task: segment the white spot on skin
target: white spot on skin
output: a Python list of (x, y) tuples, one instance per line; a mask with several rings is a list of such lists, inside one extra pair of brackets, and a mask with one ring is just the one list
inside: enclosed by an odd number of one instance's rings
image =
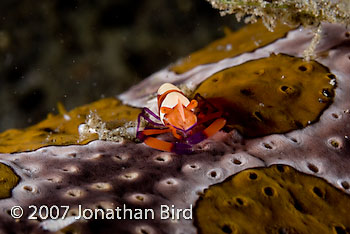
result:
[(166, 186), (175, 186), (179, 184), (179, 183), (176, 179), (172, 178), (167, 178), (169, 179), (166, 179), (160, 182), (162, 184)]
[(151, 199), (150, 197), (144, 194), (138, 193), (136, 194), (134, 194), (129, 197), (128, 200), (131, 202), (140, 204), (141, 203), (149, 203)]
[(71, 198), (78, 198), (83, 196), (84, 195), (84, 191), (78, 188), (74, 189), (71, 189), (66, 192), (66, 196), (67, 196)]
[(120, 154), (112, 156), (112, 159), (117, 162), (123, 162), (128, 160), (130, 156), (127, 154)]
[(52, 183), (58, 183), (62, 182), (62, 178), (60, 176), (54, 175), (49, 177), (48, 176), (47, 181), (48, 181)]
[(112, 189), (112, 185), (108, 183), (98, 182), (100, 183), (95, 183), (91, 185), (91, 188), (98, 190), (108, 191)]
[(71, 165), (69, 165), (63, 168), (62, 169), (63, 172), (75, 173), (79, 171), (79, 168), (77, 166)]
[(64, 219), (50, 220), (52, 219), (46, 220), (40, 223), (40, 227), (44, 230), (46, 230), (50, 232), (56, 232), (68, 226), (77, 221), (77, 219), (73, 216), (69, 217), (67, 217)]
[(158, 163), (163, 163), (170, 162), (172, 158), (170, 154), (168, 153), (164, 153), (160, 154), (154, 157), (153, 160)]
[(124, 180), (134, 180), (139, 177), (139, 173), (137, 172), (129, 172), (127, 173), (126, 173), (122, 175), (121, 175), (118, 177)]
[(154, 234), (155, 232), (150, 226), (142, 225), (143, 226), (136, 227), (135, 230), (137, 234), (143, 234), (145, 233), (150, 234)]
[(254, 43), (256, 46), (260, 46), (260, 45), (262, 41), (260, 40), (256, 41), (254, 41)]
[(218, 169), (213, 169), (208, 171), (207, 175), (210, 179), (214, 179), (217, 180), (221, 178), (222, 178), (223, 174), (221, 169), (217, 168)]
[(67, 121), (71, 120), (70, 116), (66, 114), (63, 115), (63, 116), (66, 121)]
[(27, 192), (31, 193), (35, 194), (33, 193), (38, 193), (38, 189), (35, 187), (31, 185), (25, 185), (21, 188)]

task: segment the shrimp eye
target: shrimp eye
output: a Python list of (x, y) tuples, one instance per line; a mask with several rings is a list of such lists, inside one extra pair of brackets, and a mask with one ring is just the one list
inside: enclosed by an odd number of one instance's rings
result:
[(197, 107), (198, 106), (198, 102), (196, 100), (192, 100), (186, 108), (189, 110), (191, 110)]

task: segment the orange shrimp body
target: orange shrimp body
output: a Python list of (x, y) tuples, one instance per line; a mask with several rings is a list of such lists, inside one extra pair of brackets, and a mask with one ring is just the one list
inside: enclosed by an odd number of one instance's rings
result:
[(180, 130), (187, 131), (193, 127), (197, 122), (197, 117), (193, 111), (196, 106), (197, 108), (197, 101), (192, 99), (191, 103), (180, 90), (180, 89), (173, 85), (169, 83), (164, 83), (158, 90), (158, 94), (157, 98), (158, 100), (158, 104), (159, 116), (161, 121), (165, 126), (169, 125), (176, 128)]
[[(138, 117), (137, 138), (142, 141), (147, 145), (155, 149), (182, 154), (188, 154), (193, 152), (192, 145), (196, 144), (201, 141), (213, 135), (226, 125), (226, 120), (220, 116), (223, 114), (219, 111), (212, 112), (207, 115), (203, 114), (199, 117), (199, 121), (194, 111), (198, 107), (198, 102), (194, 99), (191, 101), (183, 94), (179, 88), (170, 83), (166, 83), (161, 85), (157, 92), (158, 108), (158, 115), (154, 113), (149, 109), (145, 107)], [(161, 134), (164, 133), (171, 133), (177, 140), (174, 142), (165, 141), (151, 136)], [(139, 130), (140, 126), (141, 118), (144, 118), (152, 127), (147, 126), (144, 130)], [(205, 99), (198, 94), (196, 97), (199, 96), (204, 101), (205, 105), (209, 105)], [(197, 128), (193, 128), (200, 123), (201, 127)], [(208, 127), (204, 128), (204, 124), (209, 125)], [(152, 120), (152, 117), (157, 120), (156, 121)]]

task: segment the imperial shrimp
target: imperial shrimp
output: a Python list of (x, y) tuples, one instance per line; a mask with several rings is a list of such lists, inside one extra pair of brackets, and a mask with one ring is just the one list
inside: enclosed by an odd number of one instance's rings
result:
[[(217, 110), (214, 106), (198, 94), (190, 101), (179, 88), (174, 85), (166, 82), (165, 84), (161, 85), (157, 92), (158, 110), (158, 114), (156, 114), (147, 108), (143, 108), (143, 111), (138, 115), (137, 137), (147, 145), (152, 148), (163, 151), (172, 152), (179, 154), (188, 154), (193, 152), (192, 146), (212, 136), (224, 127), (226, 123), (226, 119), (222, 117), (222, 111)], [(170, 142), (159, 139), (153, 136), (170, 132), (176, 140), (174, 142)], [(141, 118), (144, 118), (149, 125), (142, 130), (140, 130), (140, 124)], [(155, 120), (151, 120), (152, 116)]]

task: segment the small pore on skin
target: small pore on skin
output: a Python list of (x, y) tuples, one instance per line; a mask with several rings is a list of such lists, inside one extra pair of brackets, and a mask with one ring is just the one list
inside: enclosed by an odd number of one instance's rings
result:
[[(330, 73), (329, 69), (314, 61), (307, 62), (302, 59), (282, 54), (271, 54), (269, 57), (250, 61), (218, 72), (200, 84), (194, 93), (198, 93), (219, 109), (225, 113), (223, 117), (227, 119), (226, 129), (236, 129), (242, 133), (245, 137), (258, 137), (272, 134), (285, 133), (294, 130), (303, 128), (317, 121), (322, 113), (333, 101), (335, 94), (335, 75)], [(264, 144), (268, 150), (272, 147), (268, 144)], [(213, 89), (213, 81), (215, 81), (215, 89)]]
[[(314, 176), (304, 174), (289, 166), (280, 164), (271, 166), (268, 168), (259, 168), (242, 171), (228, 178), (224, 181), (211, 186), (201, 194), (194, 208), (195, 225), (201, 234), (222, 233), (235, 233), (235, 227), (239, 227), (239, 233), (261, 233), (261, 230), (269, 230), (262, 233), (347, 233), (350, 221), (350, 216), (347, 214), (350, 209), (350, 196), (342, 191), (329, 184), (324, 180)], [(350, 188), (349, 184), (343, 181), (342, 186), (345, 190)], [(333, 232), (333, 228), (339, 231), (340, 232)]]

